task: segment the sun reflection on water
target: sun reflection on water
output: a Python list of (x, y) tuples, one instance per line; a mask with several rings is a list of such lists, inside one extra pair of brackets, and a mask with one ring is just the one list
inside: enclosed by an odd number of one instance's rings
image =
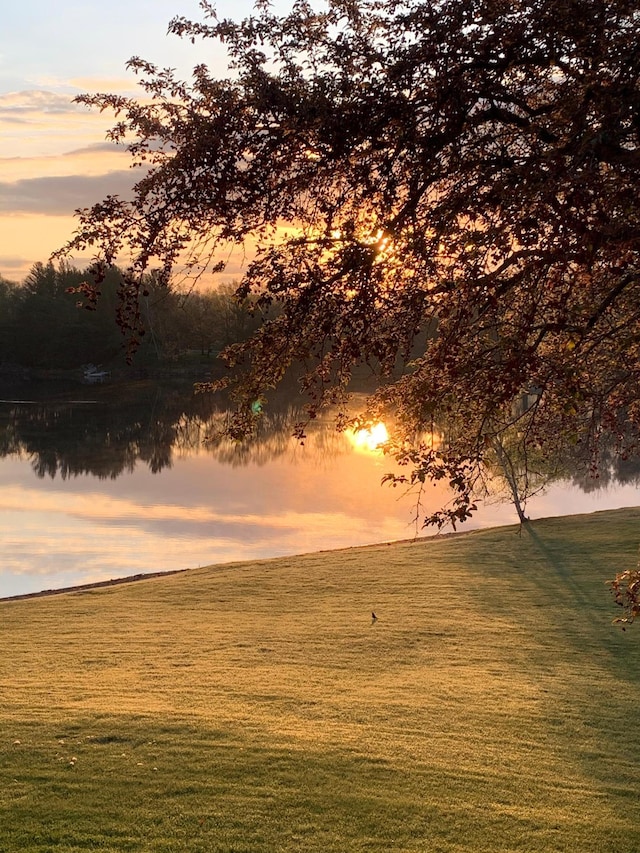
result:
[(382, 446), (389, 440), (389, 435), (386, 426), (382, 421), (368, 428), (358, 430), (350, 431), (348, 436), (355, 449), (362, 452), (375, 453), (382, 453)]

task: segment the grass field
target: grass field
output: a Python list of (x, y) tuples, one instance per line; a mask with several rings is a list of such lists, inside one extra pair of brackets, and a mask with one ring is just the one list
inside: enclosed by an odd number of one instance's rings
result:
[(362, 851), (636, 853), (640, 845), (640, 624), (623, 633), (611, 620), (616, 614), (604, 580), (636, 564), (640, 532), (640, 508), (535, 522), (530, 532), (507, 528), (413, 542), (200, 569), (118, 586), (0, 604), (0, 851), (74, 853), (87, 850), (168, 853), (253, 853), (257, 851)]

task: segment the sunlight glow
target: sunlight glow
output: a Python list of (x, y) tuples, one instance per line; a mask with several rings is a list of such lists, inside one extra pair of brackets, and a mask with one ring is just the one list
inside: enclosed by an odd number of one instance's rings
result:
[(364, 452), (381, 452), (381, 446), (388, 441), (389, 437), (387, 429), (384, 423), (380, 422), (369, 428), (351, 431), (347, 434), (355, 449)]

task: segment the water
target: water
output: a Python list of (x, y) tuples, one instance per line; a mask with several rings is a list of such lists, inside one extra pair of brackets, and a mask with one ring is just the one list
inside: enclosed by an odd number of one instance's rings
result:
[[(204, 441), (222, 415), (211, 401), (146, 384), (126, 389), (91, 389), (89, 399), (63, 394), (46, 402), (0, 402), (0, 535), (2, 543), (0, 597), (105, 580), (141, 573), (187, 568), (222, 562), (286, 555), (415, 537), (415, 497), (379, 484), (391, 463), (379, 453), (319, 425), (302, 446), (290, 436), (290, 422), (296, 415), (286, 403), (268, 412), (260, 439), (244, 447)], [(638, 490), (632, 485), (587, 494), (569, 484), (557, 484), (528, 505), (532, 518), (639, 504)], [(484, 506), (464, 529), (517, 522), (516, 515), (508, 504)], [(430, 512), (447, 498), (440, 484), (427, 490), (422, 511)]]

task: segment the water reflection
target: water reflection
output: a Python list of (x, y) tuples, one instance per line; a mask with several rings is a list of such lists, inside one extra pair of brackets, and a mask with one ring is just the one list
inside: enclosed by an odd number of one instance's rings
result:
[(319, 427), (310, 432), (303, 446), (291, 437), (291, 426), (301, 412), (283, 397), (267, 408), (257, 436), (241, 445), (222, 439), (207, 441), (225, 414), (212, 399), (170, 388), (152, 388), (144, 385), (120, 390), (119, 398), (109, 389), (96, 389), (94, 401), (67, 394), (52, 400), (1, 404), (0, 533), (4, 555), (0, 570), (0, 596), (139, 573), (348, 546), (413, 536), (411, 502), (397, 501), (398, 495), (379, 486), (388, 461), (369, 454), (353, 453), (346, 436)]
[[(190, 386), (163, 386), (146, 383), (90, 389), (89, 396), (81, 397), (76, 389), (45, 400), (0, 401), (0, 457), (15, 456), (28, 459), (36, 476), (66, 479), (83, 475), (114, 479), (144, 464), (155, 475), (172, 466), (175, 459), (196, 453), (209, 453), (221, 463), (235, 468), (250, 465), (263, 466), (283, 455), (293, 453), (297, 442), (292, 437), (293, 425), (303, 418), (302, 407), (285, 394), (278, 396), (262, 411), (256, 435), (240, 443), (220, 436), (227, 410), (219, 398), (193, 392)], [(575, 452), (563, 462), (556, 479), (569, 480), (587, 493), (618, 485), (640, 485), (640, 458), (620, 458), (611, 447), (602, 446), (598, 476), (591, 475), (588, 462)], [(335, 457), (349, 452), (350, 448), (376, 454), (389, 436), (383, 423), (353, 432), (338, 433), (320, 419), (309, 426), (306, 442), (314, 454)]]
[[(176, 457), (208, 451), (224, 464), (232, 466), (263, 465), (292, 450), (292, 426), (303, 417), (303, 409), (285, 396), (279, 397), (262, 413), (256, 435), (240, 443), (219, 436), (227, 413), (225, 407), (210, 395), (195, 394), (191, 389), (141, 385), (123, 387), (116, 393), (113, 388), (93, 390), (93, 397), (82, 399), (75, 393), (47, 400), (0, 401), (0, 456), (16, 456), (28, 459), (36, 476), (66, 479), (83, 475), (114, 479), (125, 473), (132, 473), (137, 464), (145, 465), (155, 475), (172, 466)], [(345, 453), (347, 437), (335, 432), (319, 421), (308, 437), (316, 453)], [(378, 433), (376, 444), (383, 440)]]
[[(258, 435), (242, 444), (216, 438), (226, 413), (209, 395), (195, 395), (187, 389), (176, 389), (141, 385), (127, 388), (123, 395), (115, 398), (111, 389), (97, 398), (87, 399), (60, 397), (52, 401), (0, 401), (0, 456), (16, 456), (28, 459), (36, 476), (66, 479), (83, 475), (112, 479), (133, 471), (137, 464), (146, 465), (151, 472), (156, 474), (171, 466), (176, 457), (206, 449), (224, 463), (233, 466), (252, 464), (262, 465), (288, 451), (291, 445), (291, 426), (301, 415), (300, 409), (286, 401), (263, 415)], [(331, 452), (335, 452), (341, 443), (341, 436), (321, 436), (318, 432), (316, 444), (329, 443)]]
[[(269, 403), (256, 436), (242, 445), (221, 438), (207, 442), (225, 416), (219, 402), (181, 388), (144, 385), (89, 390), (91, 395), (81, 399), (76, 391), (57, 394), (55, 399), (0, 403), (0, 538), (3, 543), (0, 596), (161, 570), (177, 569), (231, 560), (253, 559), (413, 537), (414, 500), (379, 484), (391, 463), (370, 449), (381, 436), (373, 436), (364, 453), (355, 451), (347, 436), (319, 426), (310, 431), (303, 446), (290, 436), (292, 424), (300, 418), (300, 410), (284, 396)], [(598, 483), (611, 485), (615, 476), (629, 485), (624, 493), (598, 491), (595, 498), (563, 483), (529, 506), (533, 517), (636, 504), (639, 464), (615, 460), (609, 456)], [(515, 522), (516, 518), (509, 505), (485, 506), (468, 527)], [(427, 514), (447, 499), (441, 482), (423, 494), (423, 509)], [(573, 474), (575, 483), (585, 475)]]
[(367, 428), (348, 431), (347, 436), (356, 450), (374, 453), (381, 452), (381, 447), (388, 441), (389, 437), (388, 431), (385, 424), (381, 422)]

